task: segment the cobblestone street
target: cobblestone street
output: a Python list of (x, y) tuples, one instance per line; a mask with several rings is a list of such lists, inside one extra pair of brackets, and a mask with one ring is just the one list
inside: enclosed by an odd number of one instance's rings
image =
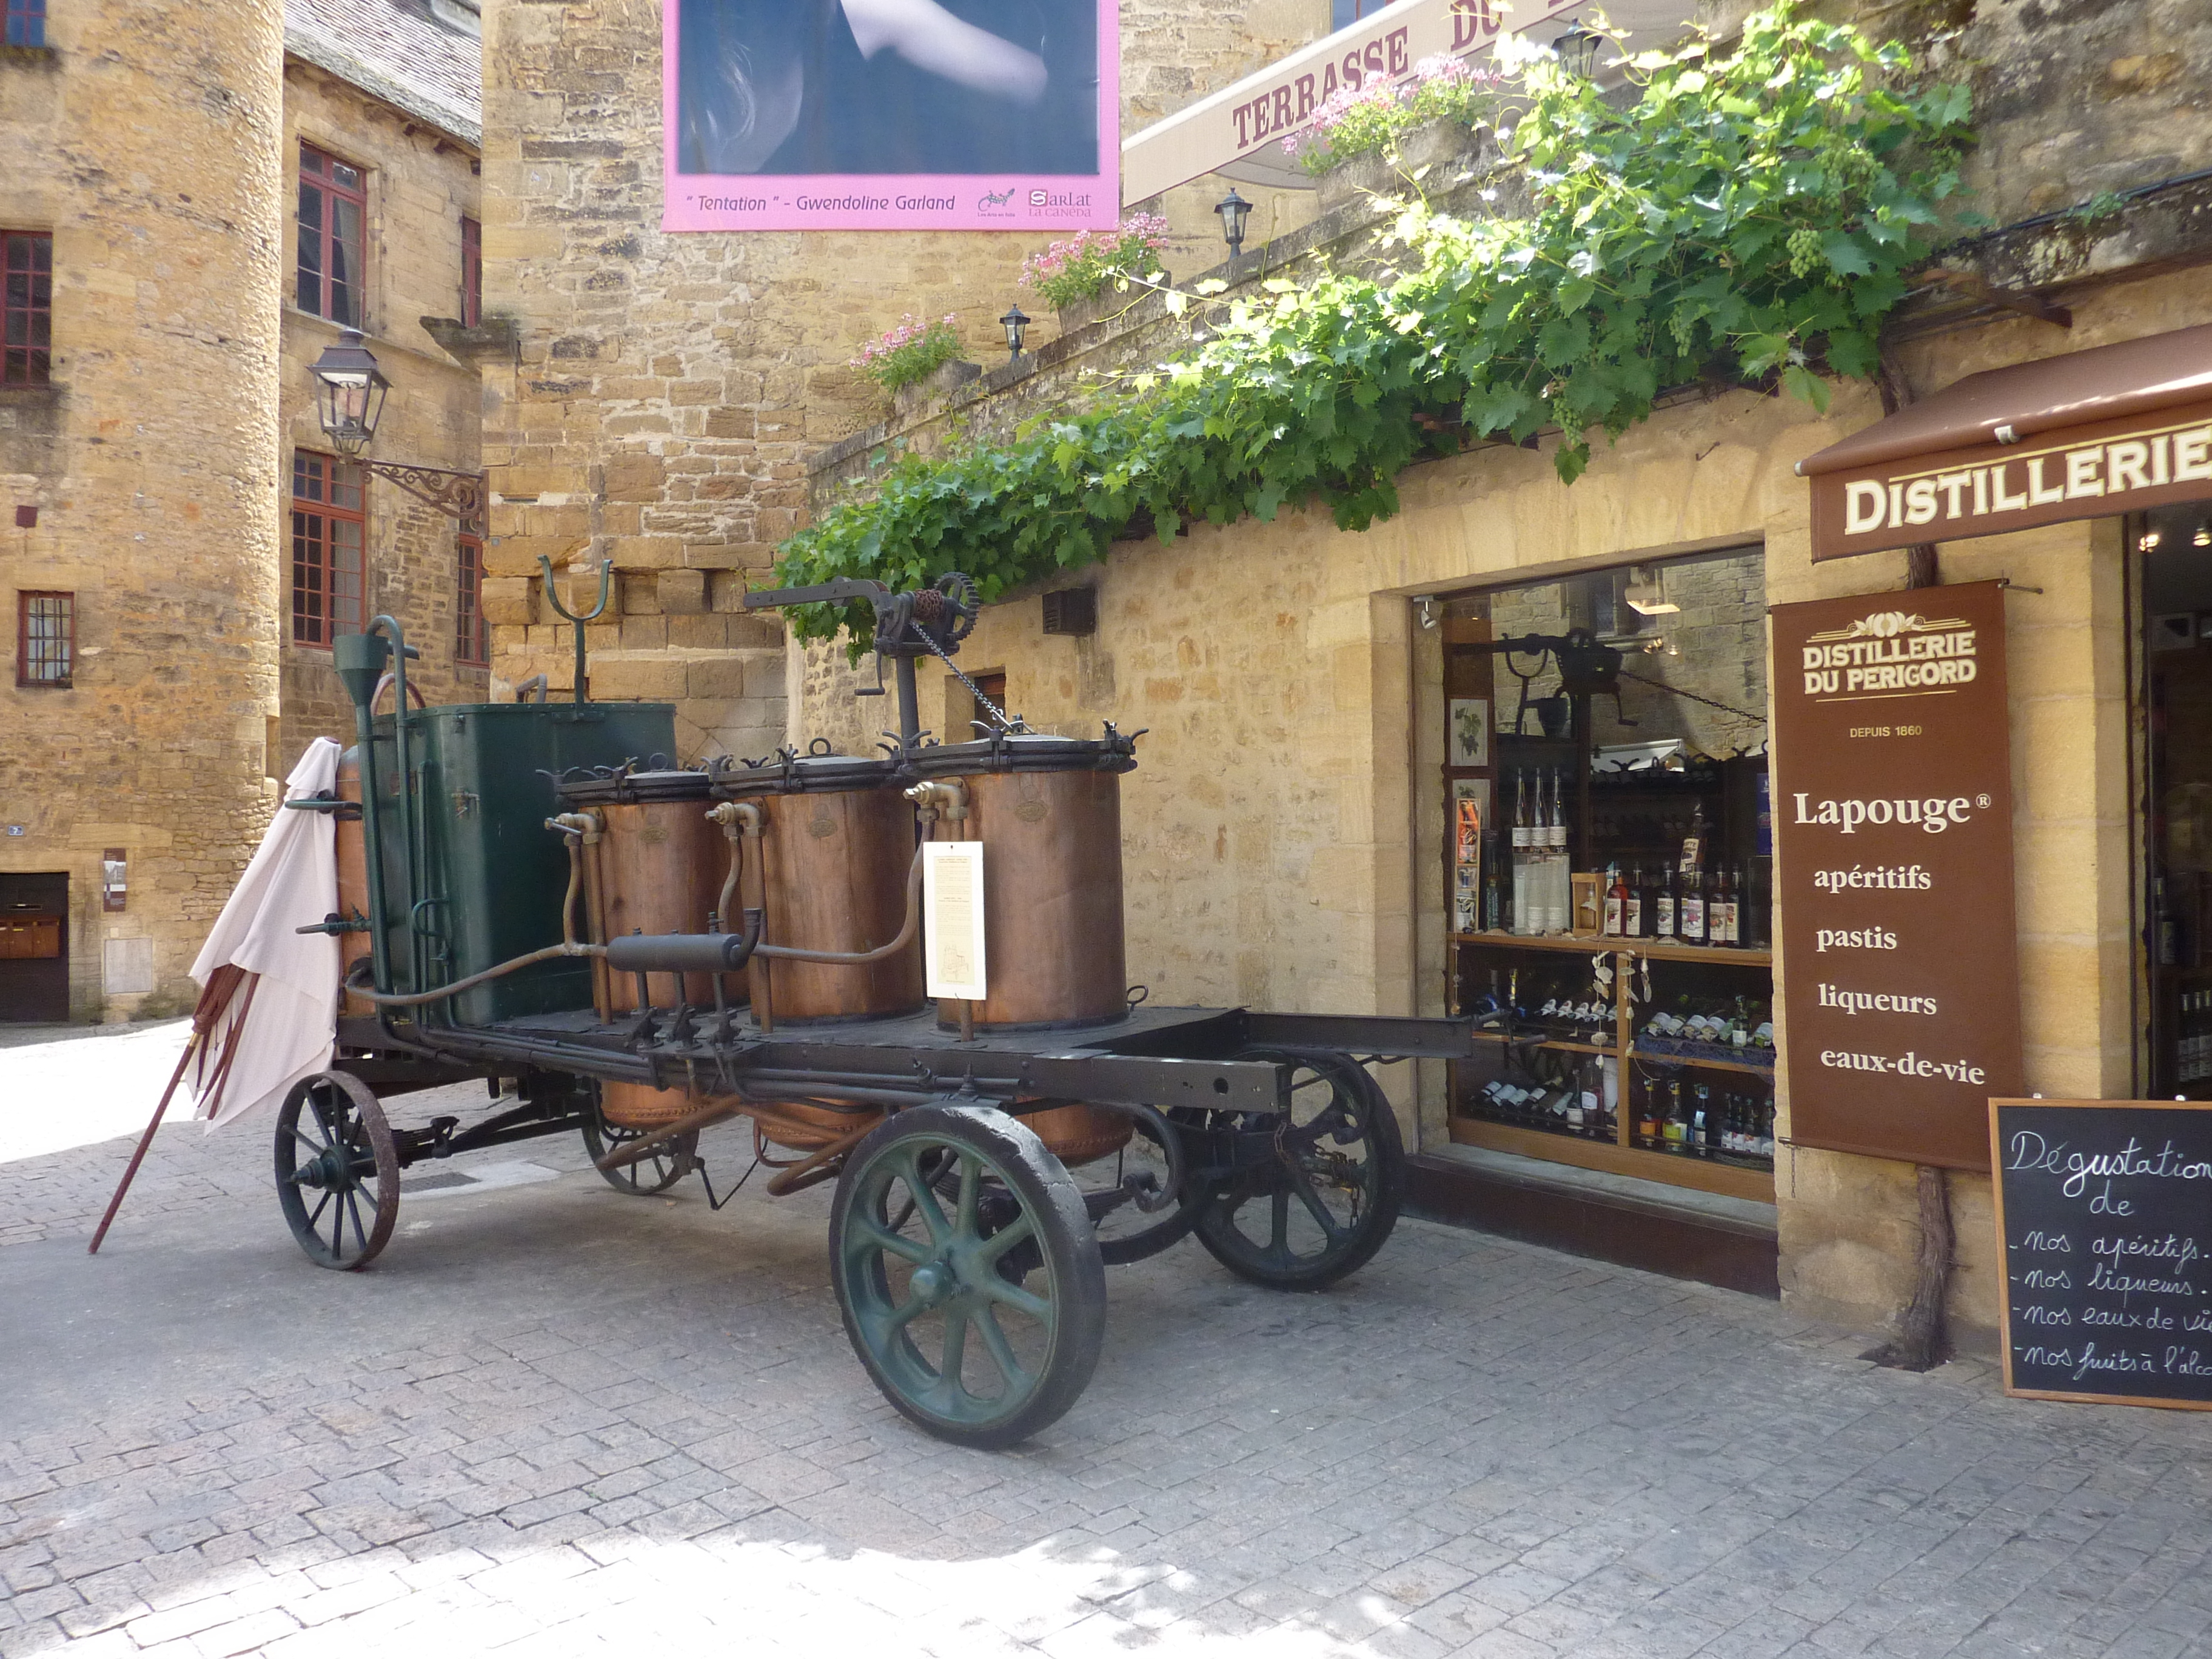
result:
[[(319, 1271), (290, 1242), (267, 1185), (265, 1123), (204, 1137), (195, 1125), (168, 1127), (101, 1256), (83, 1245), (131, 1143), (114, 1139), (0, 1165), (0, 1655), (666, 1652), (945, 1654), (1393, 1656), (2124, 1655), (2142, 1659), (2212, 1651), (2212, 1449), (2193, 1414), (2007, 1401), (1991, 1366), (1965, 1361), (1919, 1378), (1859, 1363), (1863, 1340), (1808, 1325), (1775, 1304), (1410, 1221), (1373, 1266), (1332, 1294), (1285, 1297), (1234, 1280), (1192, 1243), (1109, 1278), (1112, 1320), (1097, 1378), (1071, 1414), (1017, 1455), (956, 1451), (914, 1431), (879, 1398), (848, 1350), (823, 1264), (827, 1190), (710, 1212), (694, 1182), (672, 1200), (626, 1197), (603, 1185), (571, 1142), (535, 1141), (465, 1160), (484, 1180), (411, 1192), (391, 1249), (363, 1276)], [(744, 1169), (745, 1140), (715, 1131), (706, 1148), (718, 1181)]]

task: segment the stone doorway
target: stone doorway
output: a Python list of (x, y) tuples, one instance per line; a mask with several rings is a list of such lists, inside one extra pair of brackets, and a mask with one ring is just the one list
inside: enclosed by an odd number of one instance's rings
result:
[(0, 1023), (60, 1023), (69, 1018), (69, 878), (66, 872), (0, 873)]

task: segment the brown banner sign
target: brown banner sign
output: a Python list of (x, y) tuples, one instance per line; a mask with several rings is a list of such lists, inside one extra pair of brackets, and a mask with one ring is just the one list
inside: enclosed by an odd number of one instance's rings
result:
[(1991, 581), (1774, 607), (1776, 894), (1782, 930), (1791, 1139), (1796, 1144), (1956, 1168), (1988, 1168), (1987, 1101), (2022, 1092), (2002, 585)]
[(2039, 441), (1993, 443), (1817, 475), (1811, 480), (1814, 558), (1818, 559), (2006, 532), (2053, 522), (2125, 513), (2212, 495), (2212, 401), (2146, 417), (2136, 414), (2084, 426)]

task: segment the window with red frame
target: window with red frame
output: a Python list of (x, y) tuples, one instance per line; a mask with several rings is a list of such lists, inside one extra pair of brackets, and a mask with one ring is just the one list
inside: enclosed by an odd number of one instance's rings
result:
[(362, 629), (365, 586), (363, 478), (361, 469), (331, 456), (303, 451), (295, 453), (292, 497), (292, 638), (296, 644), (327, 647), (340, 634), (357, 632)]
[(483, 611), (483, 543), (479, 535), (465, 530), (457, 538), (456, 660), (462, 665), (479, 666), (489, 665), (489, 629)]
[(67, 592), (24, 591), (18, 595), (18, 630), (15, 683), (19, 687), (69, 689), (72, 684), (75, 653), (74, 629), (74, 594)]
[(9, 46), (38, 47), (45, 45), (46, 0), (6, 0), (4, 44)]
[(349, 327), (364, 328), (366, 183), (362, 170), (303, 143), (301, 153), (295, 299), (300, 309)]
[(462, 246), (461, 321), (465, 327), (475, 328), (481, 320), (482, 278), (481, 228), (479, 222), (464, 216), (461, 222)]
[(0, 231), (0, 385), (45, 386), (50, 381), (52, 308), (52, 234), (47, 233)]

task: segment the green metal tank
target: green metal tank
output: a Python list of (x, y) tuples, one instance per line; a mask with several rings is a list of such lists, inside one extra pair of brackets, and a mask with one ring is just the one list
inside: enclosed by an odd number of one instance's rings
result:
[[(561, 908), (570, 872), (565, 837), (544, 827), (546, 818), (562, 811), (553, 781), (572, 767), (617, 767), (632, 759), (665, 766), (675, 747), (672, 703), (549, 703), (454, 704), (410, 711), (405, 717), (417, 842), (414, 927), (409, 928), (407, 837), (392, 714), (374, 718), (374, 845), (381, 849), (386, 945), (394, 991), (416, 992), (452, 982), (562, 939)], [(474, 1025), (504, 1018), (589, 1007), (592, 998), (589, 962), (575, 958), (538, 964), (460, 994), (452, 1005), (458, 1023)]]

